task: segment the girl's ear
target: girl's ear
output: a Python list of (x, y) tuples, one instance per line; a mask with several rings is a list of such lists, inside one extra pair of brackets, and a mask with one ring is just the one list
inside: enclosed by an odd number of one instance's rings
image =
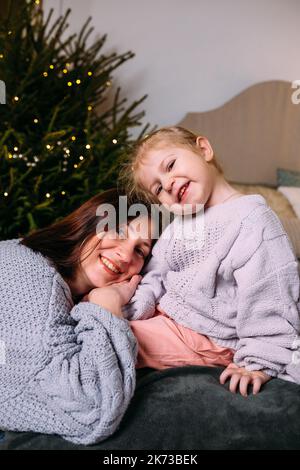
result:
[(198, 136), (196, 140), (196, 145), (200, 151), (201, 154), (205, 159), (208, 162), (212, 160), (214, 156), (214, 152), (211, 146), (209, 141), (205, 137), (199, 136)]

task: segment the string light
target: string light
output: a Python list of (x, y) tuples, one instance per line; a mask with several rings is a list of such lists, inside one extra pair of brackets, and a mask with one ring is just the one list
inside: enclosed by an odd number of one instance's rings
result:
[(57, 141), (57, 145), (59, 146), (63, 143), (61, 141)]
[(111, 81), (106, 81), (106, 85), (107, 87), (111, 86)]
[(36, 117), (33, 121), (36, 125), (39, 121)]
[(53, 70), (54, 69), (54, 65), (52, 64), (48, 67)]
[(63, 73), (66, 74), (68, 73), (68, 71), (65, 67), (65, 69), (63, 69)]
[(49, 151), (51, 148), (52, 147), (48, 144), (47, 143), (46, 147)]
[(50, 193), (46, 193), (45, 197), (46, 195), (46, 198), (50, 198), (51, 197)]
[(6, 192), (4, 192), (4, 197), (8, 197), (8, 193)]
[(35, 0), (35, 4), (38, 5), (40, 4), (40, 0)]
[(70, 63), (66, 63), (65, 65), (66, 67), (70, 67)]
[(14, 148), (15, 153), (16, 152), (18, 151), (18, 147), (16, 145)]
[(87, 148), (88, 150), (91, 149), (91, 145), (89, 144), (87, 144), (86, 146), (86, 150)]
[(94, 108), (90, 105), (87, 107), (88, 111), (90, 111)]
[(75, 169), (79, 167), (78, 166), (77, 164), (74, 164), (74, 167)]
[(8, 30), (8, 35), (11, 35), (12, 33), (11, 29), (9, 32)]
[(90, 71), (88, 72), (88, 76), (92, 76), (93, 73)]
[(13, 156), (10, 152), (8, 155), (9, 159), (12, 159), (13, 157)]
[(79, 80), (78, 78), (76, 81), (76, 85), (77, 83), (79, 85), (81, 82), (80, 78)]
[(113, 139), (112, 142), (113, 144), (117, 144), (118, 140), (117, 142), (117, 139)]
[(0, 54), (0, 59), (3, 59), (4, 57), (4, 55), (2, 54)]
[(73, 141), (77, 140), (76, 139), (76, 136), (72, 136), (71, 139)]
[(43, 72), (43, 75), (44, 77), (48, 77), (48, 73), (47, 72)]
[(61, 195), (65, 195), (66, 194), (65, 191), (61, 191)]
[(15, 100), (16, 102), (19, 101), (19, 97), (17, 96), (15, 96), (14, 98), (14, 102)]
[(70, 88), (72, 86), (72, 82), (69, 81), (67, 84)]
[(79, 158), (81, 161), (84, 160), (84, 157), (81, 155)]

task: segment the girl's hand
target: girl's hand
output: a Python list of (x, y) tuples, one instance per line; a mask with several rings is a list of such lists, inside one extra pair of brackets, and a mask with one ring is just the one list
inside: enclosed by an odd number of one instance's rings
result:
[(220, 383), (224, 384), (229, 377), (231, 377), (230, 382), (229, 388), (231, 392), (236, 393), (236, 389), (239, 383), (239, 389), (241, 394), (245, 397), (247, 396), (247, 389), (249, 384), (253, 384), (253, 394), (257, 394), (263, 384), (269, 381), (271, 377), (265, 373), (261, 371), (249, 371), (242, 367), (238, 367), (236, 364), (232, 363), (227, 366), (227, 367), (222, 373), (220, 377)]
[(131, 279), (119, 283), (115, 283), (110, 285), (106, 287), (96, 288), (91, 290), (84, 298), (93, 303), (99, 305), (109, 311), (113, 314), (119, 317), (123, 318), (121, 307), (127, 304), (135, 292), (136, 288), (142, 277), (139, 275), (134, 275)]

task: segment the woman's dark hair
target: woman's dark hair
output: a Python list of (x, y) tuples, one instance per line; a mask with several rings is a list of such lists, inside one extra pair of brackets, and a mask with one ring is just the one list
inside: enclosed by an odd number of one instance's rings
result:
[[(112, 227), (117, 229), (121, 221), (119, 217), (120, 196), (125, 196), (116, 189), (111, 189), (94, 196), (69, 215), (45, 228), (39, 229), (23, 238), (20, 243), (30, 248), (34, 251), (39, 252), (50, 260), (63, 278), (72, 279), (79, 265), (80, 255), (84, 246), (97, 232), (97, 226), (102, 217), (95, 213), (101, 204), (110, 204), (115, 208), (116, 216), (116, 227)], [(127, 217), (128, 222), (136, 217)]]

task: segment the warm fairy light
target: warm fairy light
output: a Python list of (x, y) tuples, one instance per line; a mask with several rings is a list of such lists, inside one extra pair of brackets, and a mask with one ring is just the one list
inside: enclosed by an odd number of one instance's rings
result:
[(69, 149), (65, 149), (66, 154), (69, 155), (70, 154), (70, 150)]
[(79, 85), (81, 82), (80, 78), (79, 80), (78, 78), (76, 81), (76, 85), (77, 83)]
[(12, 31), (10, 29), (8, 32), (8, 35), (11, 35), (12, 33)]
[(34, 122), (36, 125), (39, 121), (36, 117), (33, 122)]
[(61, 194), (64, 195), (66, 194), (65, 191), (61, 191)]
[(75, 169), (79, 167), (78, 166), (77, 164), (74, 164), (74, 167)]
[(68, 73), (68, 70), (67, 69), (63, 69), (63, 73), (66, 74)]
[(71, 139), (73, 141), (77, 140), (76, 139), (76, 136), (72, 136)]
[(38, 5), (40, 4), (40, 0), (35, 0), (35, 4)]
[(50, 198), (51, 197), (50, 193), (46, 193), (45, 197), (46, 195), (46, 198)]
[(46, 147), (49, 151), (51, 148), (52, 147), (48, 144), (47, 143)]
[(4, 192), (4, 197), (7, 197), (8, 195), (8, 193), (6, 192)]
[(89, 145), (88, 143), (86, 146), (86, 150), (87, 148), (89, 150), (91, 147), (90, 143)]
[(3, 59), (4, 57), (4, 55), (2, 54), (0, 54), (0, 59)]
[(48, 67), (53, 70), (54, 69), (54, 65), (52, 64)]
[(117, 139), (113, 139), (112, 142), (113, 144), (117, 144), (118, 140), (117, 142)]
[(92, 76), (92, 72), (90, 70), (88, 73), (88, 76)]
[(84, 157), (82, 156), (79, 157), (80, 160), (84, 160)]
[(70, 67), (70, 63), (66, 63), (65, 65), (66, 67)]
[(67, 84), (70, 88), (72, 86), (72, 82), (69, 81)]
[(17, 96), (15, 96), (14, 98), (14, 102), (15, 100), (16, 102), (19, 101), (19, 97)]
[(12, 159), (13, 157), (13, 156), (10, 152), (8, 155), (9, 159)]
[(93, 108), (90, 104), (87, 109), (89, 110), (87, 111), (91, 111)]
[(111, 86), (111, 81), (107, 81), (106, 84), (107, 87)]
[(18, 151), (18, 147), (16, 145), (14, 148), (15, 153), (16, 152)]
[(43, 72), (43, 75), (44, 77), (48, 77), (48, 73), (47, 72)]

